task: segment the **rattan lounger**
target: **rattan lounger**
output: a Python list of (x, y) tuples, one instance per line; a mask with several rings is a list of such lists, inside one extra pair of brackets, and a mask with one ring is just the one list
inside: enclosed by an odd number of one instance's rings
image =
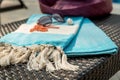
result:
[[(107, 55), (89, 56), (84, 56), (73, 58), (69, 58), (69, 61), (72, 63), (77, 64), (81, 67), (80, 68), (79, 70), (75, 72), (69, 71), (64, 71), (62, 70), (53, 72), (51, 75), (50, 73), (45, 71), (46, 70), (36, 71), (28, 71), (26, 68), (26, 63), (22, 64), (11, 65), (6, 67), (0, 67), (0, 80), (55, 80), (59, 79), (64, 80), (77, 80), (75, 79), (84, 80), (107, 80), (113, 75), (120, 69), (120, 52), (117, 53), (119, 54), (111, 55)], [(120, 51), (120, 15), (110, 15), (103, 18), (98, 19), (94, 20), (96, 19), (92, 20), (98, 25), (117, 45), (118, 46)], [(17, 29), (20, 24), (25, 23), (27, 19), (19, 21), (18, 21), (2, 25), (1, 24), (0, 31), (0, 36), (4, 36), (4, 35), (13, 31)], [(52, 75), (53, 74), (59, 77), (56, 77)]]

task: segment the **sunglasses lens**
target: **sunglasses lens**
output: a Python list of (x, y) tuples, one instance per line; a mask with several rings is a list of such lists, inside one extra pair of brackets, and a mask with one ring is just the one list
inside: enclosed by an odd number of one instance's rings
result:
[(63, 18), (58, 14), (53, 14), (52, 17), (59, 22), (65, 22)]
[(48, 16), (44, 16), (42, 17), (38, 20), (38, 24), (40, 24), (44, 26), (45, 26), (52, 23), (52, 19)]

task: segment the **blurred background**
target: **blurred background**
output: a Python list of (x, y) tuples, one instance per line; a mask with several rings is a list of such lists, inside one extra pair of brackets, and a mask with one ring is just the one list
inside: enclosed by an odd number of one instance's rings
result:
[[(7, 0), (3, 0), (1, 3), (1, 9), (2, 9), (0, 13), (1, 15), (1, 24), (3, 24), (15, 21), (21, 20), (27, 18), (33, 14), (40, 13), (41, 13), (39, 6), (38, 0)], [(20, 1), (21, 1), (23, 2), (21, 3)]]
[[(17, 21), (28, 18), (29, 17), (33, 14), (40, 14), (41, 12), (39, 5), (39, 4), (38, 0), (0, 0), (0, 23), (3, 24), (4, 24), (12, 22)], [(113, 9), (111, 13), (113, 14), (117, 14), (120, 15), (120, 0), (113, 0)], [(120, 71), (119, 71), (111, 78), (109, 79), (111, 80), (120, 80)]]
[[(1, 2), (0, 6), (1, 8), (0, 12), (1, 24), (3, 24), (11, 22), (20, 20), (25, 19), (32, 15), (33, 14), (40, 14), (41, 13), (38, 0), (0, 0), (1, 1), (0, 4)], [(111, 13), (116, 14), (120, 14), (120, 0), (114, 0), (113, 3), (113, 9)]]

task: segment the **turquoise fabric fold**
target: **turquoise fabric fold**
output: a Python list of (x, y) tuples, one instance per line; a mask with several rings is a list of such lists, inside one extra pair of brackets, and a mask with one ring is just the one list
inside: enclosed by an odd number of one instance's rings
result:
[[(76, 34), (78, 30), (78, 28), (79, 28), (82, 21), (83, 17), (65, 17), (65, 21), (66, 20), (69, 18), (70, 18), (75, 21), (74, 24), (75, 25), (68, 25), (67, 22), (63, 23), (62, 24), (57, 22), (54, 20), (53, 19), (53, 24), (58, 26), (59, 28), (60, 26), (59, 30), (62, 29), (62, 30), (66, 30), (66, 31), (62, 32), (64, 31), (58, 31), (60, 32), (59, 33), (55, 31), (58, 30), (57, 29), (55, 30), (55, 29), (51, 31), (54, 31), (57, 33), (55, 33), (49, 32), (51, 33), (45, 32), (32, 32), (28, 34), (29, 33), (17, 32), (16, 31), (6, 35), (0, 39), (0, 42), (3, 42), (17, 46), (29, 46), (37, 44), (49, 44), (59, 47), (63, 49), (68, 45)], [(33, 27), (34, 27), (33, 24), (36, 23), (37, 23), (37, 21), (40, 17), (45, 16), (48, 14), (44, 15), (46, 14), (42, 15), (40, 15), (36, 14), (38, 15), (33, 15), (30, 17), (25, 25), (19, 27), (27, 27), (28, 28), (32, 26)], [(68, 31), (67, 30), (69, 30), (69, 27), (71, 31)], [(70, 33), (68, 34), (67, 32), (68, 32)], [(27, 28), (23, 28), (25, 29)]]
[[(81, 19), (83, 20), (80, 24), (80, 29), (79, 29), (77, 34), (69, 44), (64, 50), (67, 55), (70, 56), (74, 56), (87, 55), (91, 55), (106, 54), (112, 54), (117, 53), (118, 49), (118, 48), (114, 42), (98, 27), (89, 19), (87, 18), (83, 18), (85, 19)], [(27, 24), (31, 24), (32, 22), (36, 22), (39, 18), (40, 15), (38, 14), (34, 15), (33, 15), (28, 19)]]
[(66, 47), (64, 51), (65, 51), (67, 55), (71, 56), (86, 55), (91, 55), (106, 54), (112, 54), (117, 53), (118, 48), (114, 42), (98, 27), (90, 20), (88, 18), (84, 18), (82, 25), (81, 23), (81, 28), (79, 30), (77, 34), (70, 44)]
[[(0, 39), (0, 42), (4, 42), (19, 46), (21, 45), (26, 46), (33, 44), (51, 44), (53, 45), (62, 47), (67, 55), (69, 56), (73, 56), (90, 55), (107, 54), (112, 54), (117, 53), (117, 50), (118, 48), (114, 42), (99, 28), (90, 20), (88, 18), (78, 17), (71, 17), (73, 19), (74, 23), (74, 24), (78, 24), (79, 26), (77, 33), (78, 34), (73, 34), (66, 37), (66, 35), (53, 34), (55, 35), (51, 37), (50, 38), (50, 34), (45, 35), (45, 34), (40, 35), (37, 33), (30, 34), (16, 33), (17, 34), (11, 33), (5, 36)], [(42, 16), (47, 15), (45, 14), (34, 14), (27, 20), (26, 24), (29, 24), (36, 23), (38, 19)], [(61, 40), (59, 39), (60, 35), (62, 37)], [(63, 24), (60, 25), (68, 25), (65, 23)], [(69, 18), (69, 17), (65, 17), (65, 19)], [(40, 39), (41, 36), (44, 39)], [(20, 36), (25, 35), (22, 37)], [(57, 24), (59, 23), (54, 23)], [(43, 41), (40, 41), (41, 40)], [(23, 42), (20, 42), (21, 41)]]

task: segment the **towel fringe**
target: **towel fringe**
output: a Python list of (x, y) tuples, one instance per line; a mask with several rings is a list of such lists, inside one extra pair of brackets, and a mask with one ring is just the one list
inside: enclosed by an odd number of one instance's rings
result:
[(78, 70), (79, 66), (73, 65), (69, 63), (68, 63), (66, 54), (64, 52), (60, 47), (56, 47), (52, 45), (36, 45), (24, 47), (12, 46), (8, 44), (3, 43), (5, 44), (0, 45), (0, 65), (2, 66), (6, 66), (12, 64), (22, 63), (27, 62), (27, 69), (30, 70), (40, 70), (44, 68), (47, 70), (45, 71), (53, 72), (53, 71), (62, 69), (65, 70), (71, 70), (73, 71)]
[(23, 63), (28, 61), (29, 57), (31, 54), (31, 50), (27, 48), (23, 47), (19, 47), (13, 46), (7, 44), (3, 44), (3, 42), (1, 46), (0, 44), (0, 65), (3, 66), (8, 66), (6, 65), (21, 63), (19, 62)]

